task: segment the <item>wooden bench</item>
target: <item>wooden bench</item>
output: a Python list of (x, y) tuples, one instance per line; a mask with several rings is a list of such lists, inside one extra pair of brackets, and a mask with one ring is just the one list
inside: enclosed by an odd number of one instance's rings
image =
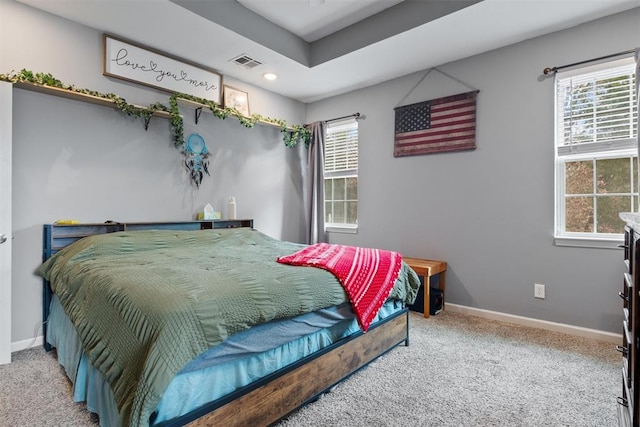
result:
[(440, 278), (439, 287), (443, 294), (443, 310), (444, 308), (446, 282), (445, 277), (447, 267), (447, 263), (443, 261), (420, 259), (403, 257), (403, 259), (418, 275), (424, 277), (424, 317), (426, 318), (430, 317), (430, 277), (440, 273)]

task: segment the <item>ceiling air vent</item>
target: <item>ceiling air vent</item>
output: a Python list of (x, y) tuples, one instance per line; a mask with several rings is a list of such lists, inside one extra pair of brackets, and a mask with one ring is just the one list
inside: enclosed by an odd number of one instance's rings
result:
[(243, 54), (239, 56), (230, 60), (230, 61), (235, 62), (235, 63), (248, 69), (251, 69), (256, 67), (262, 64), (262, 62), (252, 58), (245, 54)]

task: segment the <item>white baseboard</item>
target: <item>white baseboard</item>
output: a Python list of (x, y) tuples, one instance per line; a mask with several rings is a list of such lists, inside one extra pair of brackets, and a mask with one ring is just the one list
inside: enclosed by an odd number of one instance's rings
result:
[(37, 337), (11, 343), (11, 353), (43, 345), (43, 335), (37, 336)]
[(614, 333), (564, 324), (498, 312), (464, 306), (456, 304), (446, 303), (445, 310), (479, 317), (488, 319), (501, 321), (558, 332), (583, 337), (595, 339), (620, 345), (622, 342), (622, 335)]

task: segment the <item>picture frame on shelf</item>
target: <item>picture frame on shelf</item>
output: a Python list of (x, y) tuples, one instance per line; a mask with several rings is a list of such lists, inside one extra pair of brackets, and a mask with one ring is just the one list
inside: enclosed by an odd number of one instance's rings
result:
[(248, 93), (234, 88), (226, 85), (224, 85), (223, 95), (225, 108), (233, 108), (246, 117), (250, 117)]

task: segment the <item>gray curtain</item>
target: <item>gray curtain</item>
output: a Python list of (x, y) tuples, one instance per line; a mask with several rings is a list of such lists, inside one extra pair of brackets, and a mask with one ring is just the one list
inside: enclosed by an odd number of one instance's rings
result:
[(324, 159), (326, 122), (323, 121), (319, 122), (315, 122), (309, 125), (311, 132), (311, 142), (308, 149), (307, 169), (307, 196), (305, 214), (306, 212), (306, 228), (307, 226), (306, 241), (307, 244), (313, 244), (321, 242), (326, 242), (324, 217), (325, 219), (324, 182)]

